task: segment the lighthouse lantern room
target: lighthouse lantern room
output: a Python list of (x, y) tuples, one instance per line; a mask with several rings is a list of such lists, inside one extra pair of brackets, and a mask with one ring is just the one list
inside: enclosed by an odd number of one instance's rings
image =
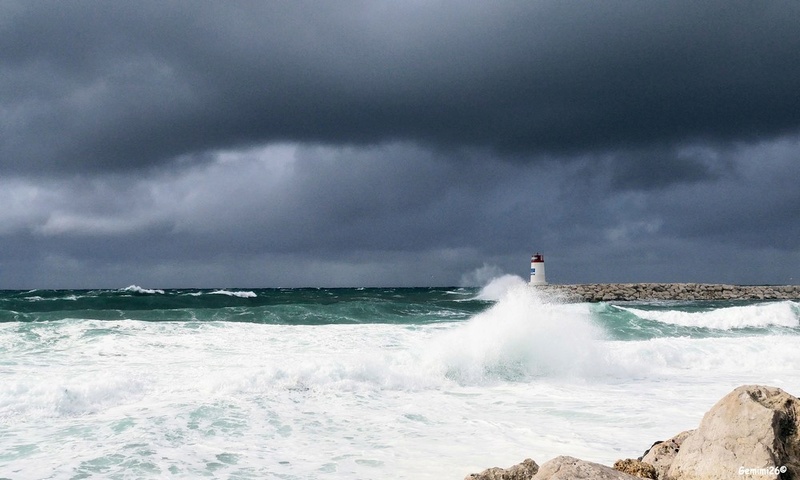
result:
[(545, 274), (545, 267), (544, 263), (543, 254), (537, 253), (531, 256), (530, 285), (546, 285)]

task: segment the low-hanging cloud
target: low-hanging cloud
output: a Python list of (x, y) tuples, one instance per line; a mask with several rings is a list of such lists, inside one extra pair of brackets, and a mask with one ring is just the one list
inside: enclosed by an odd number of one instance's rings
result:
[[(621, 2), (605, 4), (464, 1), (425, 4), (344, 2), (120, 3), (6, 2), (0, 5), (0, 261), (0, 287), (124, 285), (141, 282), (155, 286), (455, 284), (485, 264), (523, 275), (530, 248), (546, 252), (553, 281), (712, 281), (779, 283), (798, 276), (800, 117), (800, 64), (794, 60), (800, 47), (797, 2)], [(760, 265), (742, 271), (728, 260), (745, 252)]]

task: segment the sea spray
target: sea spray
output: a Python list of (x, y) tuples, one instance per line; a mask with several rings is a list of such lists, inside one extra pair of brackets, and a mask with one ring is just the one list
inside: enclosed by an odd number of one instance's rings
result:
[(505, 275), (494, 277), (481, 288), (476, 298), (487, 301), (498, 301), (508, 294), (511, 289), (520, 287), (525, 285), (525, 281), (520, 276), (509, 274), (505, 274)]
[(476, 269), (469, 273), (462, 275), (460, 283), (461, 287), (481, 287), (486, 285), (498, 278), (504, 276), (504, 274), (501, 268), (495, 265), (484, 263), (481, 267)]
[(604, 336), (603, 331), (593, 323), (586, 305), (567, 305), (559, 303), (515, 276), (503, 276), (493, 281), (481, 290), (479, 298), (498, 298), (497, 302), (487, 310), (476, 315), (467, 322), (433, 340), (430, 350), (445, 370), (445, 376), (463, 384), (480, 383), (489, 380), (521, 381), (543, 376), (597, 375), (606, 367), (601, 347)]

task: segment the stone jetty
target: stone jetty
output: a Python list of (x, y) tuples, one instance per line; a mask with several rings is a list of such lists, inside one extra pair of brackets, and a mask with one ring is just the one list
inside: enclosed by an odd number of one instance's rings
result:
[(602, 284), (552, 284), (535, 287), (543, 291), (556, 294), (565, 298), (569, 301), (586, 302), (652, 300), (681, 300), (685, 301), (700, 300), (791, 300), (800, 299), (800, 285), (767, 285), (759, 286), (716, 284), (684, 283), (606, 283)]

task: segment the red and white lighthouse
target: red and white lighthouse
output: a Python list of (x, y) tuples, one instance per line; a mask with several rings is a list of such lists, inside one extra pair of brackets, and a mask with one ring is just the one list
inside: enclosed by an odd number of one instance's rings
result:
[(530, 285), (546, 285), (545, 274), (545, 268), (543, 255), (541, 253), (537, 253), (531, 256)]

